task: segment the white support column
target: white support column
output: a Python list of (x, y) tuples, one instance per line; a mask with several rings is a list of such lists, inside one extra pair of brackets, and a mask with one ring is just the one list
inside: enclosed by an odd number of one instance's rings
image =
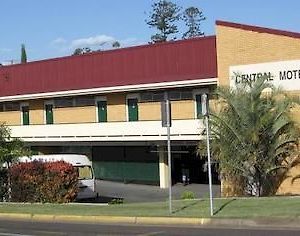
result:
[(158, 147), (159, 155), (159, 165), (160, 183), (160, 188), (168, 188), (168, 170), (167, 153), (165, 147), (161, 146)]

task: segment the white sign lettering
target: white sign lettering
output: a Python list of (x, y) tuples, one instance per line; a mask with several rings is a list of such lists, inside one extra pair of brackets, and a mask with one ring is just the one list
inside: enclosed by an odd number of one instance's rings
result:
[(273, 84), (277, 87), (279, 87), (285, 90), (300, 90), (300, 60), (295, 60), (291, 61), (282, 61), (256, 64), (233, 66), (230, 67), (230, 86), (234, 87), (238, 84), (244, 81), (254, 81), (259, 78), (264, 77), (268, 80), (267, 81)]

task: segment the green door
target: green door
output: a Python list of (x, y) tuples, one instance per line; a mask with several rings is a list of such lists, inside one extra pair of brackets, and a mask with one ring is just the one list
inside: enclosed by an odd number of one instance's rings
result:
[(46, 124), (53, 124), (53, 105), (51, 104), (47, 104), (45, 105), (46, 115)]
[(97, 102), (98, 114), (98, 121), (101, 122), (107, 122), (107, 101), (99, 101)]
[(201, 98), (201, 94), (197, 94), (196, 97), (196, 106), (197, 118), (203, 117), (202, 116), (202, 109)]
[(134, 98), (135, 99), (128, 99), (128, 120), (131, 121), (138, 121), (138, 99)]
[(22, 106), (22, 119), (23, 125), (29, 125), (29, 106)]

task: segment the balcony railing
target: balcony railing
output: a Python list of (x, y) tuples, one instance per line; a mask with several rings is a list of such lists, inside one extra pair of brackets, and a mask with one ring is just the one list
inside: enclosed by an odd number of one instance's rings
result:
[[(38, 125), (18, 126), (10, 126), (13, 137), (18, 137), (27, 142), (62, 141), (142, 141), (154, 141), (165, 140), (167, 133), (166, 128), (162, 127), (161, 121), (140, 121), (136, 122), (120, 122), (98, 123), (67, 124)], [(204, 137), (201, 134), (204, 128), (202, 120), (172, 120), (171, 135), (171, 140), (199, 140)]]

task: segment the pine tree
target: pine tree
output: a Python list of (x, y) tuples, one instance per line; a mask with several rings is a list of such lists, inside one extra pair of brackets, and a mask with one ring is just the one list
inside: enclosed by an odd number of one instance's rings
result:
[(21, 63), (26, 63), (27, 62), (27, 58), (25, 46), (23, 43), (21, 46)]
[[(180, 18), (180, 12), (181, 8), (179, 7), (174, 3), (170, 1), (164, 0), (159, 0), (159, 1), (152, 4), (152, 11), (150, 14), (150, 19), (145, 21), (149, 26), (151, 28), (155, 28), (158, 32), (155, 34), (151, 36), (151, 41), (154, 43), (167, 41), (169, 36), (173, 35), (177, 33), (178, 33), (178, 28), (175, 22), (179, 20)], [(170, 39), (172, 40), (177, 39), (174, 37)]]
[(89, 47), (84, 47), (82, 48), (76, 48), (73, 53), (72, 55), (80, 55), (93, 52)]
[(187, 38), (191, 38), (204, 35), (204, 32), (201, 31), (200, 26), (201, 21), (203, 21), (206, 19), (203, 15), (202, 11), (201, 11), (196, 7), (188, 7), (184, 12), (182, 17), (184, 21), (186, 26), (187, 26), (188, 30), (184, 33), (182, 38), (186, 39)]

